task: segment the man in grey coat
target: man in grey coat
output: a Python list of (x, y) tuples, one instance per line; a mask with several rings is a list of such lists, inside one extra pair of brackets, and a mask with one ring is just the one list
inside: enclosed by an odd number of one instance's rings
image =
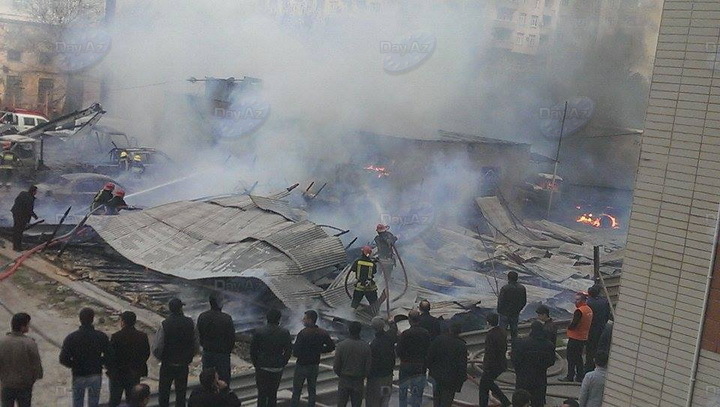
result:
[(18, 313), (13, 316), (11, 322), (12, 331), (0, 340), (0, 375), (2, 406), (14, 406), (16, 401), (19, 407), (31, 407), (32, 390), (35, 382), (43, 377), (43, 371), (37, 345), (34, 340), (26, 335), (29, 331), (31, 317), (26, 313)]
[(602, 407), (603, 398), (607, 373), (608, 354), (599, 350), (595, 357), (595, 369), (584, 376), (580, 392), (579, 401), (580, 407)]
[(359, 322), (351, 322), (349, 326), (349, 337), (338, 344), (336, 348), (333, 369), (339, 378), (338, 387), (338, 407), (345, 407), (350, 400), (352, 407), (361, 407), (364, 393), (364, 382), (370, 371), (372, 358), (370, 345), (366, 342), (360, 339), (361, 325)]

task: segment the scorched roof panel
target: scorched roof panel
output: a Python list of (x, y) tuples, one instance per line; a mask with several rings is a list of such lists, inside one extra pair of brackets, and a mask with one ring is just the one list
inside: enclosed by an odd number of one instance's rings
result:
[[(263, 281), (286, 306), (302, 304), (311, 296), (317, 296), (323, 291), (301, 274), (345, 263), (345, 249), (338, 237), (330, 236), (318, 226), (308, 221), (295, 222), (289, 219), (288, 204), (276, 199), (258, 197), (236, 196), (210, 200), (188, 201), (168, 204), (142, 211), (124, 212), (116, 216), (91, 216), (87, 223), (116, 250), (131, 261), (160, 272), (192, 280), (223, 277), (257, 278)], [(260, 208), (254, 200), (267, 209)]]

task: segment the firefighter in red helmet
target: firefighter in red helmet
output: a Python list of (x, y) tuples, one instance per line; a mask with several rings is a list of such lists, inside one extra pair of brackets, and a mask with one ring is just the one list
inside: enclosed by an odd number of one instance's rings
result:
[(113, 197), (105, 204), (106, 208), (106, 215), (117, 215), (121, 209), (130, 209), (130, 206), (124, 201), (125, 191), (121, 189), (116, 188), (113, 193)]
[(93, 212), (100, 207), (105, 205), (112, 199), (113, 195), (113, 191), (116, 185), (111, 182), (107, 182), (104, 186), (95, 196), (92, 203), (91, 208)]
[(355, 284), (351, 306), (354, 310), (358, 307), (363, 298), (366, 298), (371, 306), (378, 300), (377, 292), (378, 288), (374, 280), (377, 269), (375, 261), (371, 258), (372, 248), (369, 246), (363, 246), (361, 249), (361, 255), (352, 265), (350, 271), (354, 273), (357, 280)]

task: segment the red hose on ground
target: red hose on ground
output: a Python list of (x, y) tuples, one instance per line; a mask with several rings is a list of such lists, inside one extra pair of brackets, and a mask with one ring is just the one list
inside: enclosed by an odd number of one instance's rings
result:
[(48, 246), (54, 245), (68, 238), (65, 237), (55, 239), (50, 242), (43, 243), (28, 250), (24, 252), (12, 262), (12, 266), (1, 273), (0, 274), (0, 282), (8, 278), (14, 274), (20, 267), (25, 260), (26, 260), (32, 255)]

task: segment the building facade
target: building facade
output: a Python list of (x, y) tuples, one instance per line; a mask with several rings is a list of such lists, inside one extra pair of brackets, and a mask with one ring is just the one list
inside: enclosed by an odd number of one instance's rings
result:
[(665, 0), (660, 27), (635, 189), (605, 396), (603, 406), (720, 406), (720, 304), (720, 267), (716, 261), (717, 249), (718, 206), (720, 202), (720, 61), (718, 54), (720, 39), (720, 3), (716, 0)]
[(68, 72), (62, 68), (64, 62), (58, 54), (63, 43), (48, 38), (48, 33), (53, 31), (46, 25), (32, 21), (31, 17), (24, 14), (18, 0), (0, 0), (0, 110), (6, 108), (21, 108), (37, 110), (48, 116), (54, 116), (66, 111), (71, 111), (100, 100), (100, 78), (90, 70)]

